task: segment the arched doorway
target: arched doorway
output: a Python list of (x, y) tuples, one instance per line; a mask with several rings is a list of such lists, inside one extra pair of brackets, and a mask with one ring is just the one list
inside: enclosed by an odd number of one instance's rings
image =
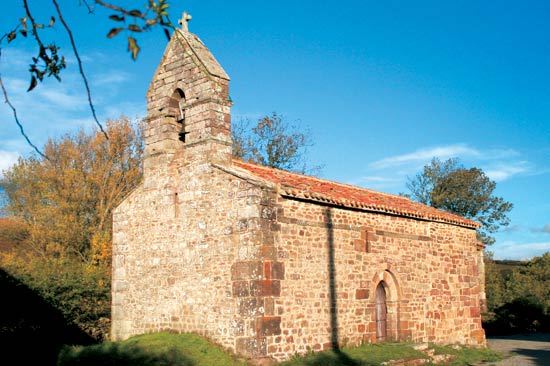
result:
[(376, 313), (376, 336), (377, 342), (381, 342), (386, 341), (387, 337), (387, 312), (386, 289), (382, 280), (378, 285), (376, 289), (375, 295)]
[(402, 329), (400, 321), (401, 304), (399, 299), (402, 299), (401, 291), (398, 278), (395, 273), (391, 272), (387, 263), (384, 269), (380, 270), (372, 277), (370, 290), (369, 313), (368, 318), (370, 323), (369, 327), (371, 330), (369, 336), (372, 341), (399, 341), (408, 340), (408, 329)]

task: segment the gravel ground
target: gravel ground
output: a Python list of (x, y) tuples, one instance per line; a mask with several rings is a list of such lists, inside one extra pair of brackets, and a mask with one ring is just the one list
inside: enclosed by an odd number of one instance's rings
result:
[(508, 354), (512, 354), (512, 357), (506, 359), (498, 362), (492, 362), (486, 363), (483, 365), (508, 366), (550, 366), (550, 334), (529, 334), (527, 335), (517, 335), (501, 337), (493, 337), (487, 339), (489, 348)]

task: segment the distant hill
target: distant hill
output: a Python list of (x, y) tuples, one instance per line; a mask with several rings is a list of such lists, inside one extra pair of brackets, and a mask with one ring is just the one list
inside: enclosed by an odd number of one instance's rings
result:
[(503, 278), (507, 278), (512, 272), (514, 269), (524, 267), (527, 263), (529, 261), (509, 260), (494, 260), (494, 264), (495, 263), (497, 268), (500, 272), (503, 277)]

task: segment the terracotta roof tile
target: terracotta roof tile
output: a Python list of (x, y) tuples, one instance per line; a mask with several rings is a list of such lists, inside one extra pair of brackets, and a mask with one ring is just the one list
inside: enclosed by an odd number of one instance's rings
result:
[(279, 185), (281, 195), (347, 207), (368, 211), (372, 211), (422, 219), (432, 221), (443, 222), (471, 228), (479, 228), (480, 223), (415, 202), (407, 198), (358, 187), (335, 182), (295, 173), (244, 162), (239, 160), (233, 160), (233, 166), (242, 169), (263, 180)]

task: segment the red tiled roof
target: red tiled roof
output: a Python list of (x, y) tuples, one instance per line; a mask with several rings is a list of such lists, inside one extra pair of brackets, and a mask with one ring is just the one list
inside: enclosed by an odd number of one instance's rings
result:
[(392, 195), (364, 188), (348, 185), (290, 172), (249, 163), (238, 160), (233, 160), (233, 166), (242, 169), (263, 180), (278, 184), (280, 188), (280, 195), (314, 201), (361, 210), (379, 212), (422, 219), (432, 221), (443, 222), (471, 228), (477, 228), (481, 225), (474, 221), (430, 207), (400, 196)]

